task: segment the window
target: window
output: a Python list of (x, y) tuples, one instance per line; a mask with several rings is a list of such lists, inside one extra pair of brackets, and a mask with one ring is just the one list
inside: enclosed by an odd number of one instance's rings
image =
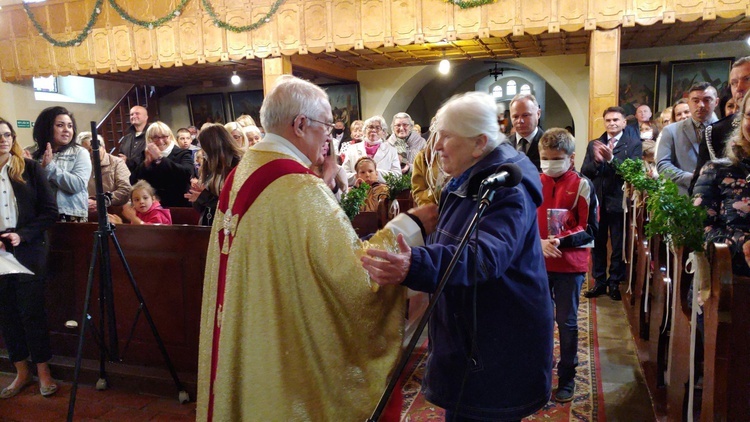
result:
[(520, 89), (520, 94), (526, 95), (530, 95), (531, 94), (531, 90), (529, 85), (527, 84), (523, 84)]
[(509, 80), (511, 81), (508, 81), (506, 86), (507, 94), (508, 96), (512, 96), (516, 95), (517, 91), (517, 85), (515, 81), (513, 80)]
[(53, 76), (47, 77), (34, 77), (32, 80), (33, 87), (35, 92), (39, 92), (58, 93), (57, 77)]
[[(69, 76), (63, 77), (37, 78), (33, 80), (35, 100), (40, 101), (92, 104), (96, 103), (94, 79), (87, 77)], [(50, 82), (48, 81), (43, 85), (38, 84), (37, 80), (51, 80), (54, 85), (54, 91), (50, 90)]]
[(497, 85), (492, 88), (492, 94), (495, 99), (498, 99), (503, 97), (503, 90), (501, 86), (499, 85)]

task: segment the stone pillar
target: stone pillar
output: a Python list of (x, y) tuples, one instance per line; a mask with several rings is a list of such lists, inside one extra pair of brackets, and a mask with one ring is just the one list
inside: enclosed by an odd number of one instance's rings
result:
[(590, 68), (589, 107), (589, 127), (588, 140), (598, 138), (605, 129), (602, 114), (606, 108), (618, 105), (619, 68), (620, 64), (620, 27), (609, 30), (592, 30), (589, 55)]
[(286, 74), (292, 74), (292, 65), (289, 56), (283, 56), (279, 57), (264, 58), (262, 61), (264, 95), (268, 94), (275, 83), (277, 78)]

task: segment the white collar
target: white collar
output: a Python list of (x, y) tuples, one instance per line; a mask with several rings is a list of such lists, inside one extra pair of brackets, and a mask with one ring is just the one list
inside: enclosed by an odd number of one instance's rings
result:
[(254, 145), (251, 149), (262, 151), (275, 152), (291, 156), (299, 160), (307, 167), (313, 164), (310, 159), (306, 156), (292, 143), (286, 139), (278, 135), (269, 132), (268, 131), (261, 141)]
[(532, 133), (527, 137), (524, 137), (519, 134), (520, 133), (516, 133), (516, 140), (517, 142), (521, 140), (522, 139), (526, 139), (530, 144), (536, 135), (538, 130), (539, 130), (537, 126)]

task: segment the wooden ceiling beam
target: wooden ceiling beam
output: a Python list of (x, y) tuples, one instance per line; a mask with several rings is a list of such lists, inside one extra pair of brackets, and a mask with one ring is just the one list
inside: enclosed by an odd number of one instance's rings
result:
[(343, 81), (357, 81), (357, 69), (340, 67), (318, 59), (311, 55), (294, 55), (290, 57), (293, 68), (297, 67), (305, 69), (326, 77)]

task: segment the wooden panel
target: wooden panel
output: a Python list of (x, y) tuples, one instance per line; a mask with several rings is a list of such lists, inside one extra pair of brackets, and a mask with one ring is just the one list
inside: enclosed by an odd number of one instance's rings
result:
[(579, 28), (584, 23), (586, 16), (586, 3), (578, 0), (558, 0), (558, 19), (561, 29), (565, 29), (568, 30), (572, 28)]
[(126, 71), (131, 69), (134, 62), (134, 58), (133, 54), (134, 50), (131, 40), (131, 32), (128, 27), (123, 25), (112, 28), (114, 48), (115, 64), (118, 71)]
[(436, 42), (446, 37), (447, 32), (453, 23), (453, 6), (447, 3), (435, 4), (429, 9), (423, 8), (421, 12), (422, 26), (422, 31), (426, 42)]
[(620, 47), (620, 28), (609, 30), (596, 30), (592, 32), (590, 54), (589, 118), (589, 130), (588, 139), (595, 139), (604, 127), (602, 114), (605, 109), (613, 104), (617, 104), (618, 90)]
[(382, 45), (386, 33), (384, 28), (385, 14), (385, 6), (382, 0), (363, 0), (361, 9), (362, 23), (362, 38), (365, 45), (373, 45), (377, 46)]
[[(300, 40), (301, 36), (300, 27), (301, 18), (299, 4), (296, 2), (289, 2), (282, 5), (276, 15), (275, 20), (268, 25), (275, 26), (278, 36), (278, 43), (281, 53), (288, 55), (299, 52)], [(325, 32), (325, 19), (315, 24), (321, 27)]]
[(475, 33), (480, 29), (481, 15), (481, 8), (461, 9), (454, 5), (455, 32), (462, 38), (467, 34)]
[[(38, 13), (37, 19), (43, 28), (47, 28), (48, 33), (61, 34), (66, 31), (66, 26), (73, 28), (82, 28), (86, 23), (91, 12), (91, 8), (86, 8), (85, 2), (81, 1), (68, 4), (62, 3), (48, 5)], [(72, 13), (68, 14), (66, 10), (70, 10)], [(68, 39), (64, 35), (62, 39)], [(51, 19), (47, 19), (48, 15)]]
[(615, 22), (619, 24), (621, 21), (627, 6), (626, 4), (628, 0), (599, 0), (593, 4), (595, 4), (593, 12), (593, 16), (596, 21), (597, 25), (602, 25)]
[(499, 31), (503, 33), (507, 33), (511, 30), (515, 20), (516, 10), (516, 0), (499, 0), (498, 2), (488, 6), (488, 26), (491, 32), (495, 31)]
[(17, 61), (19, 68), (19, 75), (23, 77), (28, 77), (35, 74), (34, 56), (32, 53), (33, 44), (32, 39), (28, 38), (16, 39), (16, 49)]
[[(327, 36), (329, 32), (328, 17), (328, 12), (324, 1), (309, 1), (304, 4), (303, 15), (304, 23), (303, 27), (304, 33), (304, 43), (307, 48), (325, 48), (327, 41)], [(346, 21), (351, 21), (351, 19), (337, 19), (335, 26)], [(350, 28), (350, 33), (354, 32)], [(337, 15), (340, 16), (346, 16), (348, 15)], [(355, 16), (353, 14), (348, 16)]]
[(405, 45), (413, 43), (417, 32), (416, 15), (416, 2), (403, 0), (391, 0), (390, 5), (391, 35), (395, 44), (400, 45)]
[[(249, 48), (250, 36), (248, 32), (238, 33), (231, 31), (226, 31), (227, 45), (227, 51), (230, 57), (234, 59), (239, 59), (245, 57)], [(227, 15), (226, 19), (229, 24), (236, 26), (242, 26), (250, 24), (246, 19), (246, 12), (242, 11), (229, 11)]]
[(0, 68), (2, 71), (2, 79), (6, 81), (12, 81), (19, 77), (17, 71), (15, 45), (12, 40), (0, 40), (0, 50), (5, 53), (0, 55)]
[(674, 0), (674, 10), (677, 15), (681, 15), (685, 18), (691, 20), (695, 18), (699, 17), (703, 15), (703, 11), (707, 6), (707, 2), (703, 0)]
[(180, 58), (183, 64), (191, 64), (196, 62), (202, 53), (201, 39), (200, 35), (202, 27), (199, 24), (198, 19), (191, 17), (187, 18), (181, 18), (179, 22), (179, 40)]
[(92, 44), (93, 42), (92, 37), (89, 37), (81, 43), (81, 45), (73, 48), (74, 63), (76, 71), (79, 75), (85, 75), (95, 73), (94, 66), (93, 49)]
[(538, 34), (542, 31), (547, 30), (550, 19), (551, 5), (549, 0), (527, 0), (523, 2), (522, 15), (522, 21), (524, 28), (527, 32)]
[(361, 31), (361, 24), (360, 20), (353, 17), (360, 16), (359, 7), (360, 3), (350, 0), (333, 0), (331, 16), (336, 17), (347, 16), (353, 18), (347, 19), (341, 19), (335, 18), (331, 22), (330, 26), (332, 34), (332, 40), (333, 44), (346, 48), (354, 45), (357, 39), (359, 39)]
[(105, 29), (97, 29), (92, 31), (91, 39), (92, 39), (94, 50), (94, 57), (95, 61), (94, 64), (97, 72), (104, 73), (109, 72), (112, 61), (110, 46), (109, 32)]
[(139, 68), (148, 69), (152, 67), (155, 60), (156, 60), (155, 51), (155, 47), (154, 32), (142, 27), (136, 27), (133, 32), (134, 36), (134, 46), (137, 65)]
[(75, 72), (75, 68), (72, 56), (73, 50), (74, 49), (68, 48), (52, 47), (53, 58), (57, 73), (61, 75), (66, 75)]
[(52, 45), (42, 38), (38, 37), (34, 37), (33, 45), (34, 59), (36, 66), (36, 74), (49, 75), (53, 74), (53, 70), (54, 64), (51, 58), (51, 49)]
[(206, 16), (203, 20), (202, 25), (202, 49), (204, 60), (211, 62), (215, 62), (221, 59), (222, 52), (224, 51), (224, 45), (223, 41), (226, 31), (214, 25), (210, 17)]
[(172, 25), (168, 24), (155, 29), (156, 33), (158, 64), (162, 67), (170, 67), (174, 65), (177, 58), (176, 36), (175, 31)]
[[(252, 49), (255, 56), (263, 58), (270, 55), (275, 44), (275, 35), (271, 25), (263, 25), (251, 33), (252, 39)], [(270, 8), (266, 6), (253, 6), (251, 22), (255, 22), (264, 17), (269, 12)]]

